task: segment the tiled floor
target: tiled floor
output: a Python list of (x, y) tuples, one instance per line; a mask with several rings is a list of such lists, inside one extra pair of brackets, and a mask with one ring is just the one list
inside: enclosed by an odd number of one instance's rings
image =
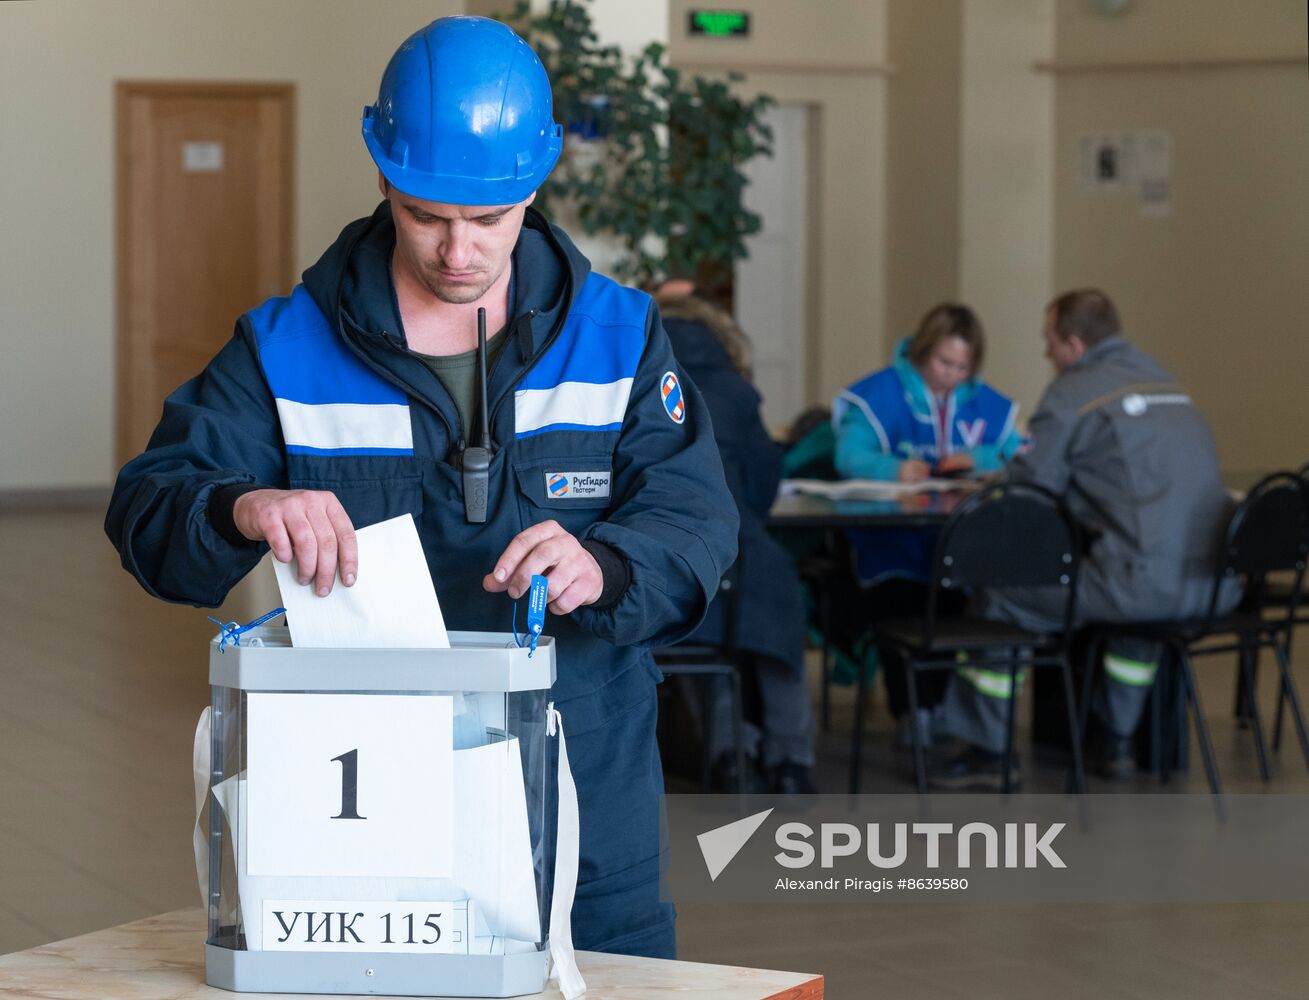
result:
[[(165, 605), (146, 596), (119, 567), (94, 511), (0, 513), (0, 954), (200, 902), (191, 857), (190, 749), (195, 718), (208, 700), (204, 643), (212, 629), (203, 610)], [(877, 905), (772, 906), (682, 905), (678, 945), (684, 959), (824, 973), (830, 997), (1309, 997), (1309, 905), (1276, 904), (1000, 906), (884, 903)], [(1231, 791), (1261, 791), (1249, 739), (1230, 719), (1231, 665), (1208, 662), (1200, 673), (1224, 778)], [(880, 705), (870, 719), (866, 789), (903, 792), (911, 787)], [(825, 792), (844, 789), (851, 719), (849, 691), (837, 689), (832, 731), (820, 735), (818, 779)], [(1271, 792), (1309, 791), (1309, 773), (1291, 744), (1276, 763)], [(1063, 772), (1028, 752), (1028, 789), (1058, 791)], [(232, 601), (230, 616), (247, 619), (263, 597), (246, 593)], [(1202, 774), (1191, 774), (1176, 787), (1203, 790)], [(1301, 656), (1302, 689), (1309, 691), (1309, 656)]]

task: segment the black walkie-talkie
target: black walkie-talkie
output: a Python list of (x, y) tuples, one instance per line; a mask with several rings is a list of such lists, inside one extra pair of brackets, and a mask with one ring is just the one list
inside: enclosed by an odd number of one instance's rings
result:
[(489, 481), (489, 466), (491, 454), (487, 397), (486, 330), (486, 308), (478, 308), (478, 340), (477, 357), (481, 444), (465, 448), (462, 457), (463, 488), (466, 514), (466, 520), (470, 523), (485, 523), (487, 516)]

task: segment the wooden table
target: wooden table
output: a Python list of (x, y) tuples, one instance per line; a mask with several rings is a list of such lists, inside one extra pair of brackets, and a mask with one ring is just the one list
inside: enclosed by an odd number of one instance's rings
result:
[[(0, 998), (58, 997), (62, 1000), (230, 1000), (238, 996), (272, 998), (273, 994), (235, 994), (205, 986), (203, 964), (204, 917), (200, 908), (169, 913), (0, 957)], [(577, 960), (588, 986), (587, 1000), (631, 1000), (696, 995), (724, 1000), (819, 1000), (825, 994), (822, 976), (580, 952)], [(540, 997), (556, 999), (562, 996), (551, 983)]]

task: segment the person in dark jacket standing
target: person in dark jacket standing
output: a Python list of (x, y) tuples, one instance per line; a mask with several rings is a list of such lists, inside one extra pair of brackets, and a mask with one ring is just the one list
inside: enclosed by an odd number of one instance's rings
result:
[[(668, 281), (655, 294), (675, 354), (703, 396), (710, 413), (728, 485), (740, 513), (739, 550), (730, 598), (720, 594), (691, 641), (721, 644), (728, 640), (750, 660), (746, 687), (754, 691), (758, 717), (746, 722), (748, 756), (762, 768), (769, 790), (784, 794), (813, 792), (814, 737), (811, 705), (804, 669), (805, 615), (801, 584), (790, 555), (767, 533), (765, 522), (780, 483), (783, 446), (770, 437), (760, 417), (761, 396), (752, 383), (750, 343), (729, 314), (694, 294), (694, 286), (688, 281)], [(735, 762), (729, 746), (730, 726), (725, 712), (719, 712), (709, 726), (708, 758), (721, 766)], [(736, 780), (719, 782), (725, 787), (748, 787), (743, 775)]]
[[(596, 274), (568, 238), (529, 206), (560, 155), (563, 129), (553, 122), (549, 82), (537, 55), (505, 25), (484, 18), (454, 17), (432, 22), (397, 49), (361, 125), (384, 199), (372, 216), (349, 224), (289, 296), (271, 299), (239, 319), (234, 337), (202, 372), (171, 395), (147, 450), (121, 471), (105, 525), (127, 568), (151, 594), (172, 601), (212, 607), (270, 550), (322, 593), (369, 570), (358, 565), (353, 529), (407, 513), (414, 516), (450, 627), (503, 632), (533, 573), (546, 574), (559, 671), (553, 698), (566, 722), (581, 818), (579, 882), (572, 917), (577, 948), (673, 957), (674, 910), (659, 898), (661, 771), (654, 735), (657, 672), (647, 647), (672, 643), (695, 629), (736, 552), (737, 520), (703, 403), (677, 363), (650, 297)], [(464, 452), (485, 437), (492, 446), (484, 489), (464, 490)], [(478, 308), (487, 310), (487, 427), (481, 426), (476, 349)]]

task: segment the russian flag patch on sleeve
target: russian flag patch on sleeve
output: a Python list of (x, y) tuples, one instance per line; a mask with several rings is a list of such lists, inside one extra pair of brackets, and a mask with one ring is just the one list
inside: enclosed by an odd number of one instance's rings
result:
[(685, 418), (686, 407), (679, 381), (675, 373), (667, 371), (662, 378), (660, 388), (663, 406), (670, 418), (677, 424), (682, 424)]

